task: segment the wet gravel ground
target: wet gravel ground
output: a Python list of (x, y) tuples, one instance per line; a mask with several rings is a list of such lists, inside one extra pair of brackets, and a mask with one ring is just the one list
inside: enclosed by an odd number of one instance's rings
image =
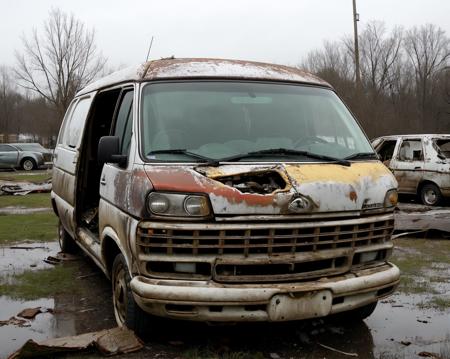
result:
[[(179, 321), (155, 320), (152, 337), (143, 350), (137, 353), (119, 356), (125, 358), (144, 358), (148, 357), (169, 358), (204, 358), (213, 357), (236, 358), (341, 358), (348, 357), (323, 346), (327, 346), (345, 352), (358, 354), (359, 358), (419, 358), (418, 353), (425, 351), (439, 354), (443, 358), (450, 358), (450, 308), (432, 309), (421, 306), (434, 294), (410, 294), (398, 293), (379, 304), (375, 312), (363, 322), (350, 323), (343, 317), (332, 320), (320, 320), (289, 323), (261, 323), (217, 326)], [(61, 264), (75, 266), (74, 278), (67, 278), (78, 290), (45, 298), (29, 301), (0, 296), (0, 320), (8, 319), (23, 309), (39, 306), (53, 309), (54, 313), (39, 314), (26, 328), (12, 325), (0, 327), (0, 359), (19, 348), (28, 339), (42, 340), (48, 338), (79, 334), (114, 327), (115, 323), (112, 310), (110, 283), (88, 257), (81, 256), (78, 260)], [(56, 242), (20, 244), (19, 249), (4, 247), (0, 249), (0, 270), (2, 281), (31, 268), (37, 270), (53, 267), (41, 261), (49, 255), (56, 255), (58, 250)], [(435, 284), (440, 293), (450, 293), (450, 269), (431, 265), (423, 274), (431, 278), (438, 274), (445, 279)], [(418, 254), (405, 248), (402, 254), (414, 255)], [(86, 357), (97, 357), (91, 353)], [(27, 246), (35, 249), (22, 249)]]

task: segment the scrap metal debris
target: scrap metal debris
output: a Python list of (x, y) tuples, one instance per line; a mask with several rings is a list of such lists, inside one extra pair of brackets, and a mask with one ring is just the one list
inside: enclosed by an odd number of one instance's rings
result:
[(40, 183), (22, 182), (10, 183), (0, 186), (0, 194), (9, 195), (25, 195), (31, 193), (43, 193), (50, 192), (52, 187), (51, 179), (47, 181)]
[(450, 208), (442, 207), (431, 207), (414, 204), (401, 204), (395, 214), (395, 231), (416, 231), (437, 230), (445, 232), (450, 232), (450, 221), (448, 221), (450, 214)]
[(31, 325), (29, 321), (24, 319), (16, 318), (14, 316), (7, 320), (0, 320), (0, 327), (7, 325), (14, 325), (20, 327), (30, 327)]
[(421, 357), (425, 357), (435, 359), (441, 359), (443, 358), (439, 355), (438, 354), (424, 351), (420, 352), (417, 355)]
[(53, 313), (53, 310), (49, 308), (39, 307), (35, 307), (37, 308), (27, 308), (21, 311), (21, 312), (17, 314), (17, 317), (19, 317), (27, 319), (34, 319), (36, 316), (37, 315), (41, 313)]
[(35, 318), (38, 314), (43, 313), (53, 313), (53, 309), (42, 307), (38, 307), (34, 308), (28, 308), (24, 309), (15, 316), (12, 317), (7, 320), (0, 320), (0, 327), (7, 325), (14, 325), (20, 327), (27, 327), (31, 326), (30, 320)]
[(83, 334), (75, 336), (51, 339), (38, 343), (30, 339), (17, 351), (10, 355), (8, 359), (29, 358), (35, 357), (52, 356), (56, 354), (85, 351), (95, 349), (103, 355), (107, 356), (119, 354), (125, 354), (137, 351), (143, 348), (143, 344), (133, 331), (126, 328), (116, 327), (116, 328)]

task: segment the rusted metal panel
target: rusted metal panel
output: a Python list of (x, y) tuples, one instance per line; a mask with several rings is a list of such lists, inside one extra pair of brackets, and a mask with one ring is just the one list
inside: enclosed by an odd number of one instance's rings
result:
[[(170, 166), (145, 165), (147, 173), (156, 190), (198, 193), (208, 193), (215, 215), (251, 215), (258, 214), (263, 215), (292, 213), (288, 208), (291, 201), (299, 194), (309, 199), (314, 204), (310, 213), (340, 212), (351, 211), (361, 211), (365, 206), (372, 205), (383, 206), (385, 193), (389, 190), (396, 187), (396, 181), (380, 162), (353, 163), (351, 167), (347, 167), (331, 164), (310, 164), (268, 165), (224, 165), (218, 168), (214, 167), (196, 168), (189, 166), (179, 166), (175, 168)], [(234, 187), (222, 183), (219, 179), (238, 174), (242, 175), (262, 172), (260, 171), (276, 171), (286, 182), (286, 186), (269, 194), (251, 193), (245, 193)]]

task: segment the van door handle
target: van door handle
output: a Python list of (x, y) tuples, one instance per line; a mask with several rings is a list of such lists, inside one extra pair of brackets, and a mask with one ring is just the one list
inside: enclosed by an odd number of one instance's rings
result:
[(103, 176), (100, 181), (101, 186), (102, 185), (106, 185), (106, 181), (105, 176)]
[(417, 166), (415, 167), (413, 168), (415, 169), (421, 169), (421, 166)]

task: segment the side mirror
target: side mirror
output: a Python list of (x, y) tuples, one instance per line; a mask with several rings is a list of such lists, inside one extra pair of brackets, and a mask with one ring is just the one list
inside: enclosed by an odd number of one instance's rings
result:
[(97, 158), (99, 164), (110, 163), (116, 163), (123, 167), (127, 162), (127, 156), (121, 154), (120, 149), (120, 140), (118, 136), (104, 136), (99, 139), (98, 148)]

